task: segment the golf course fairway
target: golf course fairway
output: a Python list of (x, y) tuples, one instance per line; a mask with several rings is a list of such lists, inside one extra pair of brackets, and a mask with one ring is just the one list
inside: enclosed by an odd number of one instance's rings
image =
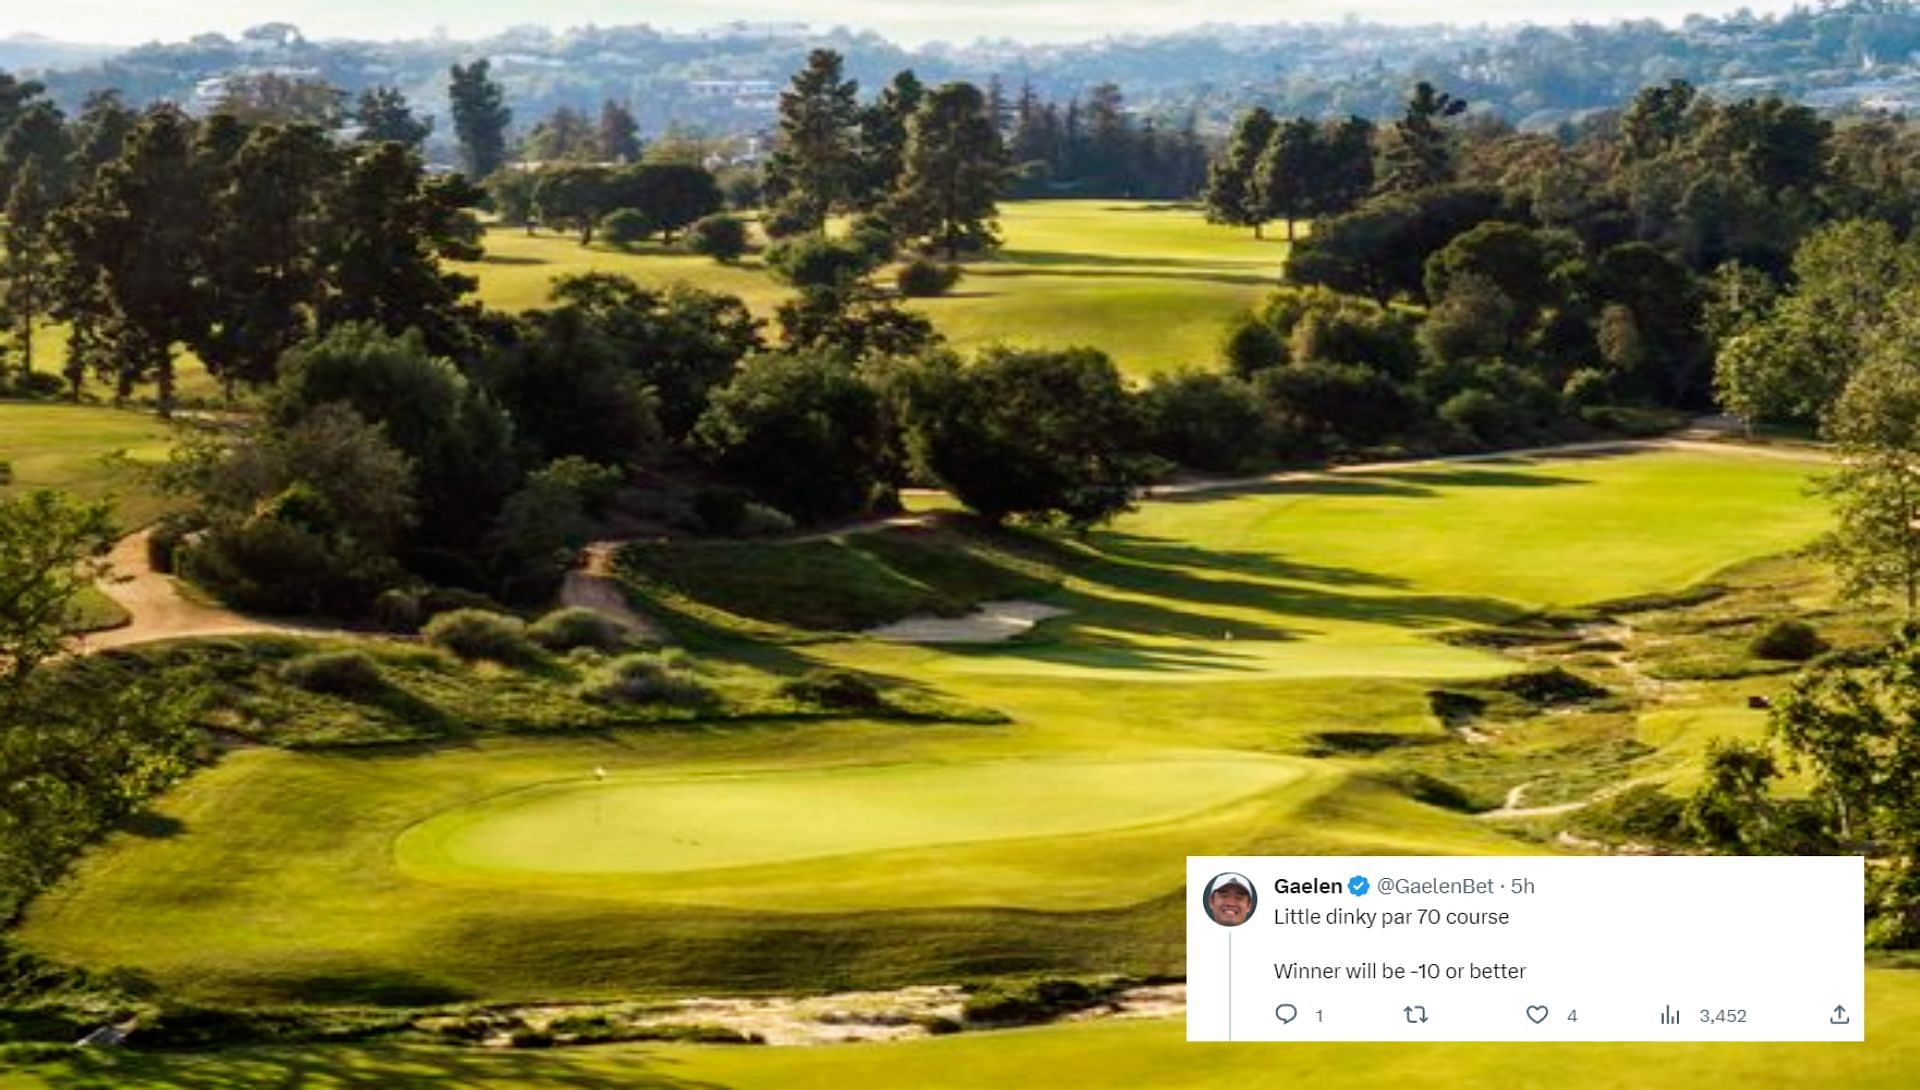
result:
[[(1443, 637), (1556, 609), (1698, 586), (1756, 558), (1794, 554), (1827, 528), (1827, 511), (1806, 487), (1821, 465), (1789, 453), (1690, 447), (1331, 474), (1157, 499), (1082, 538), (1054, 543), (1080, 557), (1032, 595), (1066, 613), (1003, 645), (892, 645), (805, 621), (805, 557), (781, 617), (747, 615), (753, 596), (685, 583), (680, 602), (711, 608), (686, 653), (795, 673), (836, 666), (1001, 714), (969, 720), (759, 719), (534, 736), (479, 733), (442, 746), (234, 750), (156, 802), (150, 831), (116, 833), (30, 908), (16, 935), (25, 949), (67, 964), (125, 973), (182, 1002), (412, 1007), (774, 996), (1030, 978), (1179, 975), (1182, 967), (1187, 854), (1505, 855), (1566, 850), (1548, 835), (1529, 838), (1483, 813), (1522, 783), (1534, 805), (1581, 799), (1626, 780), (1690, 785), (1709, 738), (1764, 730), (1748, 692), (1787, 683), (1780, 673), (1700, 686), (1669, 705), (1642, 696), (1599, 656), (1580, 668), (1613, 686), (1598, 707), (1556, 710), (1478, 739), (1437, 717), (1434, 690), (1486, 684), (1537, 664), (1489, 645)], [(1909, 1086), (1920, 1063), (1920, 975), (1888, 967), (1869, 971), (1868, 1046), (1186, 1046), (1180, 1021), (1154, 1017), (820, 1049), (617, 1044), (539, 1052), (375, 1044), (72, 1058), (0, 1078), (0, 1090), (168, 1087), (752, 1088), (898, 1085), (977, 1090), (1069, 1070), (1083, 1084), (1180, 1088), (1291, 1080), (1324, 1087), (1698, 1087), (1822, 1085), (1864, 1090)], [(763, 639), (726, 626), (726, 616), (783, 624), (792, 639)], [(906, 578), (883, 546), (861, 556), (881, 579)], [(785, 544), (757, 542), (739, 563), (778, 566)]]

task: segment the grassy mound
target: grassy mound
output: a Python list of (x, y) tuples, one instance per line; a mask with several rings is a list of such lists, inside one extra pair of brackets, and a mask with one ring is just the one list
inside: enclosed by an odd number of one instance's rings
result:
[(1043, 539), (1010, 532), (991, 532), (952, 522), (941, 529), (905, 528), (793, 543), (699, 543), (630, 545), (619, 553), (619, 572), (634, 592), (661, 610), (735, 633), (775, 639), (794, 639), (820, 633), (854, 633), (915, 615), (958, 616), (982, 601), (1025, 597), (1049, 591), (1075, 559), (1072, 553)]

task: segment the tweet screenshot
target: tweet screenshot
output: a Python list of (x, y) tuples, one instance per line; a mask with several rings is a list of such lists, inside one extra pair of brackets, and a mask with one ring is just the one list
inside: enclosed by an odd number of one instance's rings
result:
[(1865, 1040), (1861, 902), (1865, 867), (1860, 857), (1717, 857), (1468, 858), (1464, 857), (1188, 857), (1188, 1041), (1377, 1041), (1860, 1042)]

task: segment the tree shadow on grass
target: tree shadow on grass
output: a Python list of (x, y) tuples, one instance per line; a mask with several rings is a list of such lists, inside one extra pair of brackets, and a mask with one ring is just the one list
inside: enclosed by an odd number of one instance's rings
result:
[(1273, 553), (1208, 548), (1170, 539), (1103, 530), (1092, 535), (1089, 542), (1109, 560), (1157, 570), (1180, 569), (1193, 573), (1222, 571), (1280, 581), (1309, 583), (1325, 586), (1360, 586), (1384, 589), (1404, 589), (1410, 585), (1406, 579), (1352, 568), (1295, 561)]
[(173, 839), (186, 831), (186, 825), (179, 818), (149, 809), (143, 809), (130, 816), (121, 827), (133, 836), (149, 840)]
[(1364, 476), (1424, 487), (1429, 493), (1438, 488), (1506, 488), (1533, 489), (1588, 484), (1592, 482), (1541, 472), (1524, 472), (1485, 468), (1488, 463), (1474, 463), (1471, 467), (1455, 466), (1437, 466), (1388, 471), (1369, 472)]
[[(1361, 624), (1416, 631), (1501, 623), (1524, 611), (1516, 604), (1479, 596), (1403, 593), (1412, 585), (1403, 578), (1351, 568), (1294, 562), (1277, 555), (1207, 549), (1179, 541), (1109, 531), (1093, 535), (1087, 543), (1102, 559), (1075, 572), (1075, 583), (1044, 598), (1069, 614), (1010, 646), (960, 649), (955, 653), (974, 658), (1010, 654), (1037, 661), (1098, 668), (1156, 672), (1202, 671), (1256, 673), (1271, 669), (1267, 655), (1234, 646), (1234, 641), (1292, 642), (1321, 635), (1314, 622)], [(1177, 641), (1177, 646), (1142, 641)]]
[(395, 967), (336, 965), (323, 971), (252, 976), (234, 975), (223, 980), (223, 985), (260, 1003), (410, 1008), (450, 1005), (479, 999), (474, 993), (411, 971)]
[[(1477, 596), (1411, 593), (1351, 593), (1341, 588), (1371, 588), (1377, 591), (1404, 590), (1411, 585), (1403, 579), (1354, 569), (1295, 563), (1281, 557), (1239, 552), (1220, 553), (1175, 542), (1153, 543), (1155, 539), (1130, 539), (1106, 551), (1107, 562), (1084, 569), (1078, 577), (1096, 588), (1087, 612), (1102, 619), (1119, 616), (1145, 625), (1153, 635), (1219, 635), (1220, 619), (1206, 614), (1200, 624), (1155, 622), (1155, 614), (1183, 615), (1177, 605), (1217, 606), (1256, 611), (1282, 619), (1313, 619), (1365, 623), (1412, 629), (1428, 629), (1467, 623), (1494, 623), (1521, 611), (1515, 604)], [(1234, 620), (1235, 638), (1269, 639), (1289, 629)], [(1098, 594), (1101, 587), (1150, 597), (1177, 607), (1151, 606)]]
[(1031, 278), (1035, 277), (1069, 279), (1154, 281), (1178, 281), (1219, 284), (1234, 286), (1277, 287), (1283, 282), (1278, 274), (1184, 271), (1175, 268), (1157, 267), (1160, 263), (1150, 262), (1130, 267), (1110, 269), (1042, 265), (1032, 267), (991, 265), (969, 268), (968, 277), (995, 278)]
[(1154, 504), (1200, 504), (1225, 502), (1250, 497), (1326, 496), (1358, 496), (1428, 498), (1438, 495), (1431, 482), (1376, 479), (1374, 474), (1346, 476), (1330, 476), (1278, 481), (1257, 481), (1230, 487), (1209, 488), (1205, 490), (1156, 494), (1151, 497)]
[(142, 1087), (193, 1090), (508, 1090), (722, 1090), (720, 1084), (681, 1077), (670, 1070), (679, 1062), (671, 1057), (623, 1049), (616, 1068), (590, 1051), (493, 1051), (408, 1045), (348, 1046), (335, 1045), (298, 1048), (249, 1048), (204, 1055), (154, 1055), (96, 1050), (34, 1072), (48, 1090), (137, 1090)]
[(508, 255), (489, 253), (480, 259), (479, 263), (485, 265), (520, 266), (542, 266), (554, 263), (550, 259), (536, 256)]
[(1260, 269), (1269, 267), (1265, 261), (1240, 258), (1202, 259), (1155, 256), (1127, 256), (1112, 254), (1065, 251), (1009, 250), (1001, 253), (1001, 260), (981, 266), (981, 271), (996, 270), (1009, 266), (1075, 266), (1093, 269), (1132, 269), (1160, 272), (1171, 270), (1197, 270), (1210, 273), (1226, 272), (1235, 268)]

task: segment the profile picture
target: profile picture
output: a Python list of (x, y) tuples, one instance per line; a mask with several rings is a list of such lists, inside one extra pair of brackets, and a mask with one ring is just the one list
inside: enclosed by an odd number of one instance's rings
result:
[(1229, 872), (1217, 876), (1209, 882), (1203, 896), (1203, 903), (1208, 916), (1216, 923), (1226, 927), (1235, 927), (1247, 921), (1252, 915), (1255, 905), (1254, 884), (1243, 875)]

